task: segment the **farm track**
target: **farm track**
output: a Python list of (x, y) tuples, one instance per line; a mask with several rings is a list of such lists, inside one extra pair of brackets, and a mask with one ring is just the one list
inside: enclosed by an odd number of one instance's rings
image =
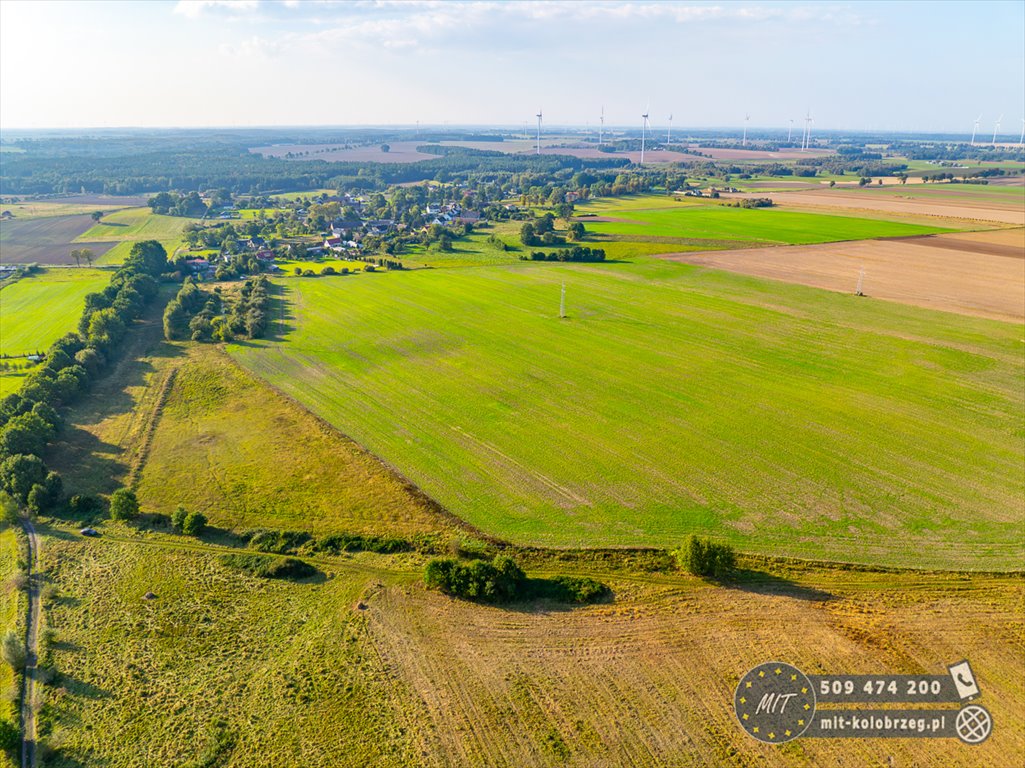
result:
[(27, 608), (25, 646), (26, 650), (26, 663), (23, 674), (21, 698), (21, 729), (22, 735), (21, 768), (35, 768), (37, 735), (36, 718), (36, 686), (38, 670), (39, 630), (41, 618), (41, 609), (39, 559), (40, 548), (39, 537), (33, 524), (28, 518), (22, 518), (21, 523), (27, 537), (29, 551), (28, 562), (28, 604)]

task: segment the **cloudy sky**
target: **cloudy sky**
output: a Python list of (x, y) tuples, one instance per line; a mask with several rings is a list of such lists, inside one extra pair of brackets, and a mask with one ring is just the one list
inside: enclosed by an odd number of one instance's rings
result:
[(607, 125), (633, 125), (649, 103), (653, 123), (700, 127), (739, 125), (748, 112), (751, 126), (784, 126), (810, 108), (818, 129), (968, 130), (981, 113), (985, 132), (1002, 112), (1005, 131), (1017, 135), (1025, 109), (1025, 2), (800, 2), (607, 0), (526, 2), (476, 1), (195, 0), (86, 2), (0, 0), (0, 127), (201, 126), (397, 124), (523, 124), (542, 106), (548, 125), (594, 125), (604, 104)]

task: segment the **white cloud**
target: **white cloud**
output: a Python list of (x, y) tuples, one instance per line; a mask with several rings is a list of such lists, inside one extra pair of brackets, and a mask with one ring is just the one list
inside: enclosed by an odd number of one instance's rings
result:
[(182, 15), (188, 18), (198, 18), (208, 10), (221, 8), (226, 9), (234, 13), (242, 13), (254, 10), (259, 7), (259, 0), (179, 0), (174, 8), (174, 13)]

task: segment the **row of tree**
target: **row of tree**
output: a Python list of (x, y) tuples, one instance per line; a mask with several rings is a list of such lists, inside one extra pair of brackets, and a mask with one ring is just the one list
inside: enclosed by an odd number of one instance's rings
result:
[(77, 333), (68, 333), (52, 345), (41, 364), (27, 377), (20, 390), (0, 399), (0, 490), (18, 504), (38, 513), (57, 508), (64, 500), (63, 482), (58, 474), (47, 470), (42, 458), (45, 449), (63, 426), (58, 409), (71, 403), (85, 391), (115, 355), (131, 324), (158, 294), (158, 280), (167, 268), (166, 251), (157, 241), (135, 243), (124, 264), (114, 274), (109, 285), (102, 292), (87, 294)]
[(165, 309), (163, 318), (164, 336), (169, 340), (179, 340), (188, 338), (194, 341), (230, 341), (236, 338), (260, 338), (265, 331), (268, 321), (269, 304), (268, 281), (266, 276), (261, 275), (246, 280), (240, 288), (238, 297), (230, 304), (230, 311), (224, 312), (225, 302), (218, 287), (211, 292), (203, 291), (191, 277), (186, 280), (176, 297), (169, 302)]
[(534, 251), (528, 255), (521, 255), (519, 260), (542, 261), (575, 262), (603, 262), (607, 259), (605, 249), (574, 246), (575, 247), (550, 252)]

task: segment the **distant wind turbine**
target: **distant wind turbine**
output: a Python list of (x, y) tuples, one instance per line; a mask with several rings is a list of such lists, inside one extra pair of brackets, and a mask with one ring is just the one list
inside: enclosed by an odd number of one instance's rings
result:
[(996, 147), (996, 137), (1000, 127), (1003, 116), (1002, 113), (997, 119), (995, 123), (994, 131), (992, 141), (992, 145)]
[(789, 119), (789, 126), (787, 142), (789, 144), (791, 143), (792, 133), (794, 123), (794, 119)]
[(604, 114), (604, 107), (602, 104), (601, 111), (600, 119), (599, 136), (599, 145), (602, 145), (603, 141)]
[(743, 135), (742, 142), (742, 146), (746, 146), (747, 127), (750, 119), (750, 115), (746, 113), (745, 115), (744, 122)]
[(974, 122), (973, 131), (971, 141), (971, 146), (975, 146), (975, 142), (977, 133), (982, 119), (981, 113)]
[(1022, 131), (1019, 143), (1019, 147), (1025, 146), (1025, 116), (1022, 119)]
[(802, 149), (806, 151), (808, 149), (810, 142), (810, 127), (813, 120), (810, 115), (810, 109), (809, 109), (804, 120), (805, 124)]
[(642, 116), (642, 142), (640, 158), (640, 164), (644, 163), (646, 131), (648, 126), (649, 112), (650, 110), (646, 109), (646, 111)]
[(668, 124), (666, 144), (670, 144), (671, 140), (671, 131), (673, 116), (671, 113), (668, 117)]
[(539, 106), (539, 111), (536, 116), (537, 120), (537, 143), (536, 154), (539, 155), (541, 154), (541, 140), (542, 118), (542, 110)]

